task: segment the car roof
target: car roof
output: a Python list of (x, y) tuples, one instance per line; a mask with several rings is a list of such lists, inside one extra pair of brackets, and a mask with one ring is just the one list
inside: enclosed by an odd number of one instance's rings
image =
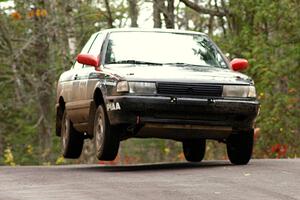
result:
[(179, 30), (175, 29), (171, 29), (153, 28), (114, 28), (110, 29), (106, 29), (98, 32), (105, 32), (109, 33), (118, 32), (156, 32), (173, 33), (190, 34), (196, 35), (194, 34), (201, 35), (206, 35), (205, 33), (193, 31)]

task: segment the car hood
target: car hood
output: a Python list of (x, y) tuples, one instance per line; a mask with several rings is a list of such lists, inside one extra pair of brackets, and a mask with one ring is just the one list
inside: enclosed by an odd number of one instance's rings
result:
[(251, 84), (253, 81), (247, 76), (238, 72), (235, 72), (229, 69), (224, 69), (213, 67), (184, 66), (163, 65), (163, 66), (158, 65), (156, 66), (142, 65), (120, 64), (115, 64), (113, 65), (106, 65), (105, 68), (109, 73), (113, 74), (121, 79), (132, 81), (136, 81), (173, 82), (198, 83), (209, 83), (232, 84)]

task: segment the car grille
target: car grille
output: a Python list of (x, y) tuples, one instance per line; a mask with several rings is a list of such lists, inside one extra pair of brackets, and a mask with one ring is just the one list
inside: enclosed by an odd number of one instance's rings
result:
[(222, 85), (206, 84), (201, 84), (181, 83), (165, 83), (161, 82), (157, 84), (157, 90), (158, 94), (178, 95), (183, 95), (202, 96), (217, 97), (221, 97), (223, 89)]

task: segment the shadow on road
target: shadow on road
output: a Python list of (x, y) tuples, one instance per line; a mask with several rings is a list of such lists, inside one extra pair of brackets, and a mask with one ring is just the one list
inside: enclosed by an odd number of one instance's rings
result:
[(148, 171), (175, 170), (185, 169), (198, 168), (209, 168), (220, 167), (231, 166), (231, 164), (227, 161), (203, 161), (205, 162), (197, 163), (180, 162), (176, 163), (163, 163), (147, 164), (127, 165), (107, 166), (100, 165), (98, 166), (92, 165), (94, 166), (88, 166), (84, 167), (76, 168), (76, 170), (87, 171), (91, 171), (112, 172), (120, 172), (141, 171)]

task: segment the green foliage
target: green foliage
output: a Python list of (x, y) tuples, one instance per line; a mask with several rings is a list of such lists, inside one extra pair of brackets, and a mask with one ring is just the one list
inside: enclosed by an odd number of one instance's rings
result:
[(255, 152), (255, 157), (267, 157), (272, 155), (272, 147), (277, 144), (286, 144), (288, 150), (286, 156), (293, 157), (299, 157), (300, 152), (299, 127), (299, 98), (300, 56), (299, 52), (300, 44), (300, 33), (299, 3), (290, 0), (278, 1), (238, 1), (230, 0), (232, 14), (232, 21), (236, 21), (235, 28), (226, 36), (217, 37), (218, 44), (225, 50), (230, 53), (231, 57), (244, 57), (249, 59), (250, 63), (250, 68), (245, 72), (255, 79), (258, 97), (261, 103), (261, 111), (256, 126), (260, 128), (260, 136), (257, 141)]
[[(0, 9), (0, 88), (1, 92), (0, 99), (0, 164), (10, 164), (9, 159), (14, 158), (11, 162), (20, 165), (32, 164), (55, 163), (60, 155), (60, 143), (59, 138), (54, 137), (54, 124), (55, 114), (54, 110), (56, 81), (60, 73), (70, 67), (75, 55), (71, 55), (68, 41), (68, 37), (75, 37), (76, 43), (78, 50), (91, 34), (104, 27), (105, 15), (101, 9), (92, 7), (92, 5), (85, 2), (77, 1), (72, 3), (63, 1), (57, 2), (40, 1), (36, 2), (16, 1), (14, 10), (8, 14)], [(95, 27), (96, 21), (100, 23)]]

